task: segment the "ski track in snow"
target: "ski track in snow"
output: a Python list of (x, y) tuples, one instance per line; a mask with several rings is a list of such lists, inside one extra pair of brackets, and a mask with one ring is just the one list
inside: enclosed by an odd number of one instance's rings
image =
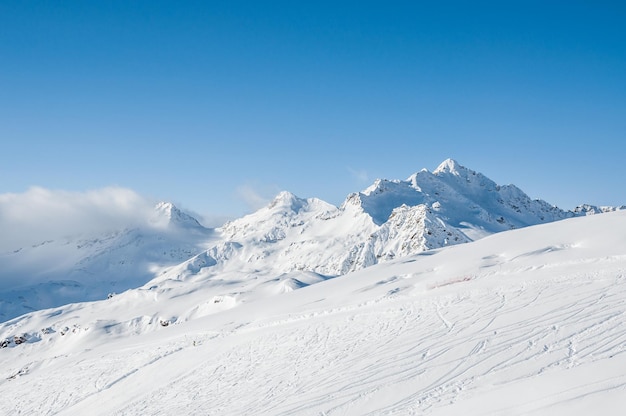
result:
[[(211, 345), (202, 346), (208, 351), (203, 361), (183, 376), (127, 406), (115, 414), (171, 414), (176, 412), (242, 415), (253, 414), (289, 415), (294, 414), (362, 414), (359, 408), (375, 408), (365, 414), (416, 414), (448, 404), (471, 392), (476, 380), (486, 378), (500, 384), (533, 377), (556, 368), (579, 366), (598, 360), (605, 360), (621, 354), (626, 350), (626, 328), (623, 324), (625, 286), (621, 280), (618, 291), (610, 280), (594, 281), (568, 282), (566, 306), (562, 302), (563, 288), (556, 285), (542, 287), (539, 293), (522, 289), (510, 293), (488, 292), (445, 297), (437, 300), (390, 301), (384, 313), (368, 313), (368, 308), (339, 313), (342, 317), (319, 315), (310, 319), (281, 325), (268, 332), (248, 332), (251, 338), (222, 355), (210, 356)], [(625, 375), (598, 390), (623, 387), (626, 381)], [(395, 401), (396, 391), (412, 392)], [(574, 322), (578, 324), (562, 326), (562, 322)], [(520, 309), (527, 311), (523, 316), (518, 313)]]
[[(623, 365), (626, 348), (626, 327), (623, 322), (626, 287), (620, 272), (605, 272), (592, 276), (584, 275), (557, 285), (548, 281), (422, 297), (391, 296), (380, 302), (314, 313), (256, 325), (252, 324), (230, 332), (192, 334), (162, 345), (130, 346), (92, 357), (85, 351), (81, 360), (62, 360), (59, 368), (50, 368), (46, 376), (28, 382), (28, 375), (3, 382), (0, 388), (15, 387), (13, 399), (0, 402), (0, 413), (7, 414), (19, 409), (28, 414), (74, 414), (85, 403), (97, 414), (135, 415), (207, 414), (266, 415), (417, 414), (430, 413), (472, 396), (475, 386), (505, 385), (553, 371), (581, 366), (600, 360), (619, 359)], [(546, 409), (558, 402), (574, 400), (581, 395), (598, 394), (611, 389), (624, 389), (625, 375), (595, 383), (594, 389), (575, 389), (542, 399), (538, 409)], [(121, 394), (128, 402), (113, 412), (106, 405), (107, 391), (114, 396)], [(43, 402), (32, 397), (52, 391)], [(177, 369), (164, 371), (169, 362), (176, 363)], [(141, 389), (141, 381), (151, 383), (151, 389)], [(160, 371), (168, 378), (157, 378)]]

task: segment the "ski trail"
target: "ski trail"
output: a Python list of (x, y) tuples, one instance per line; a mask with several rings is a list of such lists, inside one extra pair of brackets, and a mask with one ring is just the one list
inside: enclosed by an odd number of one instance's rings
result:
[[(5, 400), (0, 401), (0, 414), (9, 414), (16, 409), (28, 414), (161, 415), (181, 414), (282, 415), (444, 414), (448, 411), (465, 414), (494, 414), (545, 413), (566, 408), (586, 397), (591, 400), (624, 391), (625, 378), (619, 372), (626, 364), (626, 280), (621, 269), (583, 270), (571, 276), (540, 274), (540, 278), (517, 281), (518, 275), (489, 280), (478, 274), (472, 282), (432, 289), (386, 295), (386, 289), (377, 297), (350, 299), (332, 303), (315, 291), (301, 309), (283, 309), (257, 317), (225, 314), (220, 324), (216, 317), (204, 319), (195, 326), (168, 327), (148, 338), (144, 335), (113, 340), (110, 345), (77, 351), (46, 362), (29, 361), (28, 370), (11, 379), (24, 365), (4, 370), (8, 376), (0, 380)], [(509, 402), (482, 403), (492, 389), (502, 392)], [(0, 354), (25, 354), (44, 343), (4, 351)], [(543, 392), (533, 389), (540, 379)], [(45, 400), (37, 397), (45, 391)]]
[[(377, 305), (364, 305), (358, 308), (310, 315), (308, 319), (282, 320), (278, 325), (266, 325), (242, 334), (232, 333), (231, 349), (220, 354), (207, 355), (185, 374), (120, 409), (117, 414), (138, 415), (150, 408), (160, 415), (181, 412), (188, 414), (225, 413), (233, 415), (259, 414), (274, 415), (362, 414), (361, 409), (376, 409), (366, 414), (422, 414), (471, 399), (478, 391), (475, 383), (505, 386), (521, 383), (560, 368), (573, 370), (599, 360), (609, 360), (625, 351), (626, 329), (620, 318), (624, 312), (624, 285), (607, 287), (608, 282), (598, 281), (592, 284), (586, 281), (568, 282), (563, 303), (564, 287), (535, 282), (505, 294), (497, 291), (474, 292), (461, 296), (426, 299), (395, 298), (387, 301), (384, 313), (370, 313)], [(544, 398), (538, 409), (545, 409), (562, 401), (574, 400), (578, 393)], [(623, 388), (621, 378), (600, 385), (599, 390)], [(552, 307), (560, 299), (561, 307)], [(607, 289), (616, 296), (606, 296)]]

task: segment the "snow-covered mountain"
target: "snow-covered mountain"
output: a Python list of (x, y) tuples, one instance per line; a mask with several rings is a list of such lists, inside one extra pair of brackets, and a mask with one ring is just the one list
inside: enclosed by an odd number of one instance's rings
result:
[(565, 211), (540, 200), (534, 200), (513, 185), (500, 186), (485, 176), (448, 159), (432, 172), (424, 169), (403, 180), (378, 180), (364, 191), (352, 194), (338, 207), (315, 198), (302, 199), (288, 192), (282, 192), (266, 207), (211, 231), (203, 227), (191, 216), (164, 202), (157, 205), (147, 225), (115, 231), (108, 235), (43, 242), (31, 247), (22, 247), (0, 255), (3, 267), (0, 271), (0, 320), (6, 320), (26, 312), (73, 302), (103, 299), (109, 294), (137, 287), (167, 287), (183, 282), (212, 288), (211, 296), (235, 296), (240, 300), (267, 291), (273, 293), (298, 288), (380, 263), (428, 250), (472, 241), (497, 232), (578, 216), (610, 211), (616, 208), (582, 205), (572, 211)]
[(142, 224), (100, 235), (86, 235), (55, 240), (48, 240), (30, 246), (20, 247), (0, 255), (0, 320), (5, 320), (35, 310), (52, 307), (74, 302), (104, 299), (110, 294), (140, 286), (151, 279), (165, 267), (176, 265), (205, 250), (215, 232), (202, 226), (193, 218), (183, 213), (171, 203), (159, 203), (155, 208), (153, 215)]
[(472, 241), (497, 232), (604, 211), (588, 204), (573, 211), (565, 211), (540, 200), (534, 200), (513, 185), (500, 186), (483, 175), (462, 166), (449, 158), (434, 171), (423, 170), (404, 180), (378, 180), (362, 192), (350, 194), (339, 208), (315, 198), (302, 199), (283, 191), (267, 206), (254, 213), (228, 223), (217, 230), (221, 240), (207, 252), (179, 267), (167, 272), (164, 278), (187, 279), (191, 276), (201, 277), (232, 270), (244, 271), (252, 275), (258, 270), (275, 274), (302, 271), (312, 272), (325, 276), (337, 276), (382, 262), (432, 249)]
[[(233, 270), (203, 280), (201, 270), (224, 266), (247, 249), (247, 240), (225, 242), (186, 263), (186, 279), (163, 278), (168, 272), (141, 288), (127, 291), (107, 300), (68, 305), (25, 315), (0, 325), (0, 414), (74, 415), (243, 414), (268, 415), (384, 415), (388, 414), (465, 415), (619, 415), (626, 403), (626, 228), (626, 211), (563, 220), (499, 233), (474, 242), (413, 254), (308, 286), (321, 278), (310, 272), (293, 272), (270, 281), (250, 263), (246, 272)], [(307, 216), (327, 207), (332, 215), (342, 212), (318, 201), (302, 201), (285, 194), (273, 205), (256, 214), (275, 219), (260, 227), (268, 245), (280, 243), (304, 226), (279, 213), (288, 209)], [(253, 241), (256, 232), (235, 221), (228, 229)], [(236, 293), (244, 280), (255, 295), (242, 298)], [(280, 217), (284, 227), (272, 227)]]

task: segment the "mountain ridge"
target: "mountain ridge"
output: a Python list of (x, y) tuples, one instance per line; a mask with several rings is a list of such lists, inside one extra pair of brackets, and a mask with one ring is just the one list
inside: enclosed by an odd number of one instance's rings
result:
[(228, 289), (218, 295), (234, 296), (243, 302), (261, 288), (281, 284), (282, 277), (293, 273), (311, 273), (324, 280), (428, 250), (469, 242), (499, 232), (603, 211), (592, 206), (576, 211), (566, 211), (541, 200), (534, 200), (514, 185), (500, 186), (485, 176), (448, 158), (433, 172), (424, 169), (404, 180), (379, 179), (363, 191), (349, 194), (339, 207), (315, 198), (300, 198), (290, 192), (282, 191), (266, 206), (250, 214), (228, 222), (215, 230), (219, 237), (216, 244), (204, 253), (182, 264), (166, 270), (150, 285), (169, 287), (178, 280), (197, 285), (213, 285), (218, 282)]
[[(106, 235), (63, 241), (46, 241), (39, 245), (1, 254), (5, 267), (0, 273), (0, 319), (8, 319), (29, 311), (73, 302), (106, 298), (108, 294), (146, 285), (152, 286), (180, 280), (197, 282), (236, 281), (231, 291), (238, 287), (243, 294), (257, 289), (249, 282), (271, 282), (293, 273), (312, 273), (322, 280), (423, 251), (473, 241), (497, 232), (573, 217), (613, 211), (625, 207), (600, 207), (581, 205), (572, 211), (565, 211), (541, 200), (531, 198), (514, 185), (499, 185), (481, 173), (469, 169), (452, 159), (446, 159), (433, 172), (423, 169), (402, 180), (379, 179), (362, 191), (349, 194), (340, 206), (335, 206), (317, 198), (301, 198), (288, 191), (281, 192), (265, 207), (214, 229), (206, 229), (194, 218), (167, 201), (157, 204), (147, 226), (120, 230)], [(284, 288), (299, 285), (281, 283)], [(10, 279), (21, 284), (9, 285)]]

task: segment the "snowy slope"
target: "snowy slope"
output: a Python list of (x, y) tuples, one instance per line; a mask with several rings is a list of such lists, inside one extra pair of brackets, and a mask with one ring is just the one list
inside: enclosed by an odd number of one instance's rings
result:
[(121, 292), (130, 288), (138, 287), (154, 277), (162, 268), (180, 263), (205, 250), (212, 240), (214, 232), (201, 226), (195, 219), (183, 213), (170, 203), (159, 203), (155, 208), (153, 216), (147, 219), (145, 224), (111, 232), (103, 235), (86, 235), (56, 240), (48, 240), (31, 246), (17, 247), (11, 251), (0, 254), (0, 320), (6, 320), (27, 312), (74, 302), (104, 299), (110, 293)]
[[(8, 339), (7, 347), (0, 350), (0, 413), (50, 414), (153, 415), (166, 414), (351, 415), (418, 414), (447, 415), (554, 415), (621, 414), (626, 398), (626, 211), (572, 219), (500, 233), (471, 243), (410, 255), (293, 291), (279, 290), (244, 300), (210, 297), (211, 281), (199, 286), (192, 280), (170, 280), (120, 294), (112, 299), (35, 312), (0, 325), (0, 339)], [(316, 276), (305, 272), (291, 276), (293, 283)]]

